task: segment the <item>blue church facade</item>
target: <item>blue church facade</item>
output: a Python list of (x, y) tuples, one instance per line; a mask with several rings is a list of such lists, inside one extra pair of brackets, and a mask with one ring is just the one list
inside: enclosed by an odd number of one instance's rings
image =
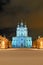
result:
[(16, 37), (12, 37), (12, 47), (15, 48), (22, 48), (20, 47), (26, 48), (24, 47), (28, 48), (32, 47), (32, 37), (28, 37), (28, 30), (26, 25), (25, 25), (21, 22), (20, 26), (18, 23), (16, 31)]

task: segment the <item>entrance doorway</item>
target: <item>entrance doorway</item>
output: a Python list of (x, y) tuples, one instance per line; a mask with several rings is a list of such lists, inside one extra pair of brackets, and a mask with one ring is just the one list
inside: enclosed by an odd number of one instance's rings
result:
[(21, 48), (25, 47), (24, 46), (22, 42), (21, 44)]

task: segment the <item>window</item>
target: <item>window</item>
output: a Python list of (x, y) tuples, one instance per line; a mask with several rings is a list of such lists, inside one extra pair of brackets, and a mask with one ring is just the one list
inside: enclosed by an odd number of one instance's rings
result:
[(29, 39), (29, 41), (30, 41), (30, 40)]
[(23, 40), (22, 38), (21, 40)]

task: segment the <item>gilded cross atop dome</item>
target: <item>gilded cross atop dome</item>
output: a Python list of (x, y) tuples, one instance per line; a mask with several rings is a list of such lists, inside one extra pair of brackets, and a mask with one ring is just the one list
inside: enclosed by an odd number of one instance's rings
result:
[(23, 22), (22, 21), (20, 25), (23, 26)]
[(25, 25), (23, 23), (23, 19), (21, 19), (20, 27), (21, 26)]
[(19, 26), (19, 22), (17, 26), (18, 28)]

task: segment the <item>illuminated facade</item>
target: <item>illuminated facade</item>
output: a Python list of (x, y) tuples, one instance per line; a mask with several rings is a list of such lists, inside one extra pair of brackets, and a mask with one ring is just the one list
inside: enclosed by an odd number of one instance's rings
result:
[(34, 47), (32, 48), (43, 48), (43, 37), (40, 38), (40, 37), (34, 41), (32, 46)]
[(5, 37), (0, 36), (0, 48), (6, 49), (7, 48), (11, 48), (12, 46), (11, 47), (11, 42)]
[(12, 37), (12, 47), (14, 48), (18, 48), (23, 47), (24, 49), (24, 47), (28, 48), (32, 47), (32, 37), (28, 37), (28, 30), (26, 25), (25, 25), (21, 22), (20, 26), (18, 23), (16, 31), (16, 37)]

